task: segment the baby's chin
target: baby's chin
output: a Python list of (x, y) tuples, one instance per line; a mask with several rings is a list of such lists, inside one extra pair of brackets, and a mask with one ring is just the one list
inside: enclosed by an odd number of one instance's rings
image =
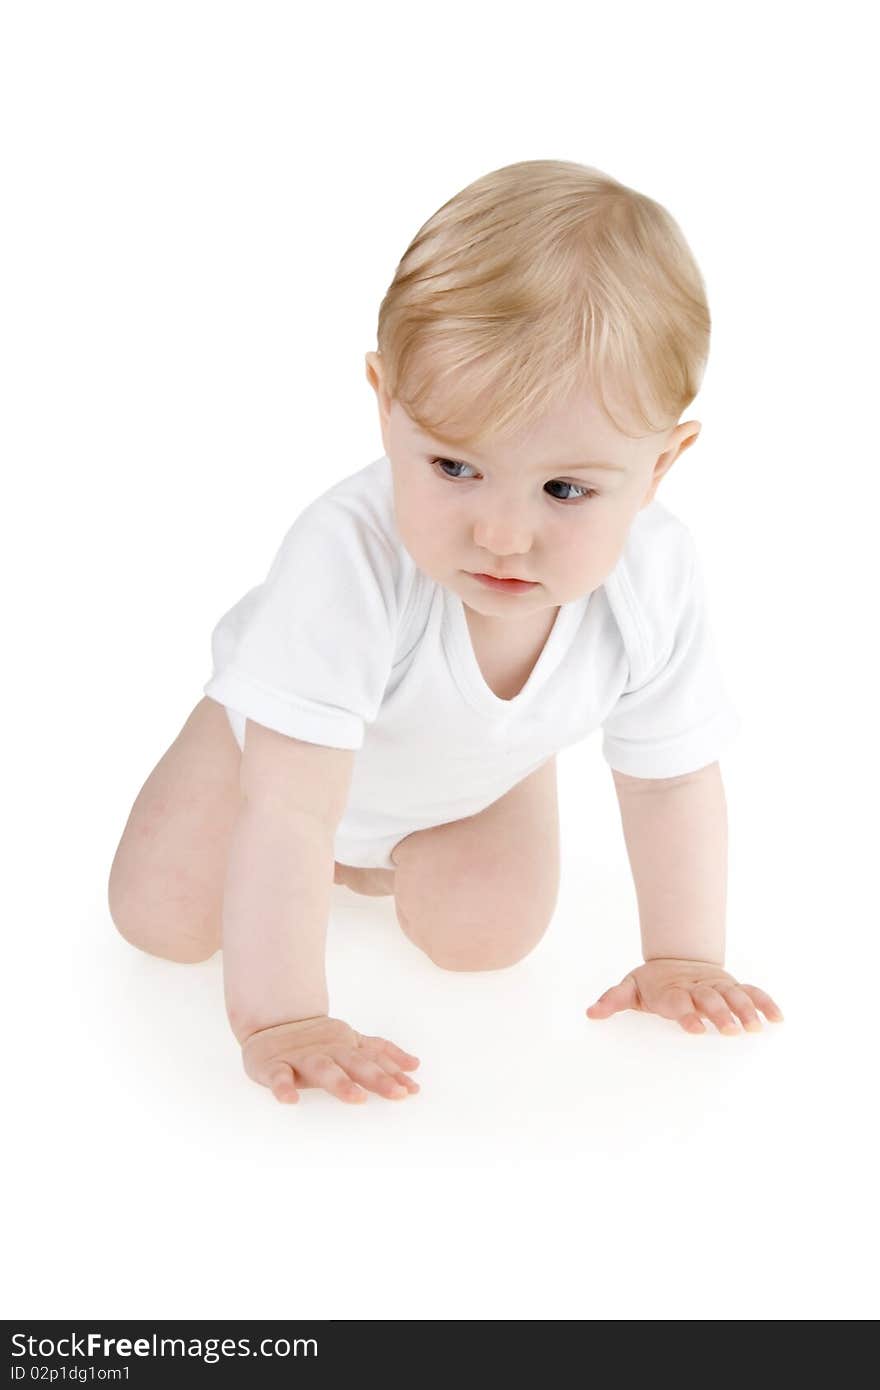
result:
[(533, 616), (542, 611), (556, 610), (562, 601), (554, 597), (544, 584), (538, 582), (533, 589), (516, 593), (506, 593), (488, 588), (466, 576), (459, 576), (452, 581), (446, 580), (446, 587), (451, 588), (471, 611), (495, 619), (517, 620), (526, 615)]

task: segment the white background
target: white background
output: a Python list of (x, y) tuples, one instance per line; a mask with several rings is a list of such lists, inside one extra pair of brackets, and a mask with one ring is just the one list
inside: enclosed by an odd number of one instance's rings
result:
[[(873, 72), (864, 5), (387, 4), (324, 8), (288, 3), (8, 3), (0, 21), (4, 646), (6, 1198), (7, 1317), (835, 1319), (876, 1317), (877, 643), (877, 309)], [(418, 1098), (348, 1107), (314, 1090), (287, 1108), (245, 1078), (223, 1011), (221, 959), (186, 968), (138, 954), (115, 934), (105, 902), (109, 865), (136, 793), (202, 693), (213, 623), (264, 574), (287, 527), (306, 501), (382, 453), (374, 397), (363, 375), (381, 297), (411, 236), (442, 202), (492, 167), (534, 157), (590, 163), (661, 201), (679, 221), (705, 275), (713, 317), (712, 362), (690, 417), (704, 426), (659, 493), (693, 530), (704, 563), (719, 654), (745, 729), (723, 762), (730, 818), (728, 969), (774, 994), (787, 1020), (756, 1035), (688, 1037), (672, 1023), (631, 1013), (591, 1023), (583, 1009), (640, 960), (635, 899), (610, 775), (593, 740), (560, 760), (563, 880), (555, 924), (534, 955), (510, 971), (469, 976), (438, 971), (399, 933), (391, 902), (334, 889), (329, 958), (332, 1010), (364, 1032), (383, 1033), (422, 1057)]]

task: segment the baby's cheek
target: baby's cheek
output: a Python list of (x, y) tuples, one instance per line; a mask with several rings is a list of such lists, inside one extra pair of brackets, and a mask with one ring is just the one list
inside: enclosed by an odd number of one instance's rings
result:
[(602, 583), (617, 565), (625, 547), (627, 531), (625, 527), (618, 526), (597, 525), (591, 533), (584, 549), (588, 559), (590, 573), (598, 585)]
[(427, 567), (434, 563), (447, 561), (455, 547), (446, 527), (439, 525), (436, 516), (432, 519), (430, 514), (423, 515), (405, 517), (399, 522), (400, 536), (412, 555)]

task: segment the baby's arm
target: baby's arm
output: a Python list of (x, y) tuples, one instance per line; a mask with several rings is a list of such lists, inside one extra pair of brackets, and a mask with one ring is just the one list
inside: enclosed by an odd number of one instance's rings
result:
[(317, 817), (272, 802), (244, 799), (231, 841), (223, 908), (224, 984), (228, 1019), (239, 1042), (256, 1031), (296, 1019), (328, 1013), (328, 999), (324, 958), (333, 871), (333, 834)]
[(242, 1045), (245, 1068), (252, 1079), (270, 1087), (279, 1100), (297, 1101), (299, 1086), (321, 1086), (343, 1100), (363, 1101), (365, 1094), (357, 1082), (392, 1099), (419, 1089), (401, 1068), (416, 1066), (418, 1060), (384, 1039), (364, 1037), (340, 1020), (329, 1018), (324, 948), (334, 869), (334, 835), (348, 799), (354, 752), (294, 740), (248, 721), (241, 765), (242, 800), (230, 847), (223, 910), (224, 979), (227, 1011), (234, 1034)]
[(640, 779), (613, 773), (626, 846), (637, 895), (644, 961), (658, 958), (694, 959), (724, 965), (728, 838), (726, 801), (719, 764), (714, 763), (686, 776), (662, 779)]

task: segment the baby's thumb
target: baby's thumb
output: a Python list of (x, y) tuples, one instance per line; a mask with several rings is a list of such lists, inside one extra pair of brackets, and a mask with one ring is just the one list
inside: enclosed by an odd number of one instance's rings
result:
[(292, 1067), (283, 1061), (277, 1061), (268, 1068), (263, 1083), (270, 1088), (276, 1099), (285, 1103), (296, 1103), (301, 1098), (294, 1082), (294, 1075)]
[(609, 1017), (616, 1012), (637, 1007), (637, 993), (635, 981), (631, 976), (627, 976), (622, 982), (603, 993), (597, 1001), (585, 1011), (587, 1016), (593, 1019), (601, 1019)]

